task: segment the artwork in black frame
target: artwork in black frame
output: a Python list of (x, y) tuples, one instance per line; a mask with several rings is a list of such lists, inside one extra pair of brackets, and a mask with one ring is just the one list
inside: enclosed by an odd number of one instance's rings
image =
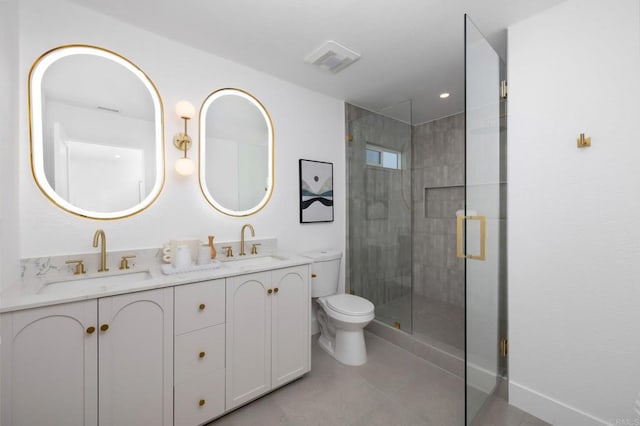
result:
[(332, 222), (334, 218), (333, 175), (333, 163), (300, 159), (299, 164), (300, 196), (300, 223)]

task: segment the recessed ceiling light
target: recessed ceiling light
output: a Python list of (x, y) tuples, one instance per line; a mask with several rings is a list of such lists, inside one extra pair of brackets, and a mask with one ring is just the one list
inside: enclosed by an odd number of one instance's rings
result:
[(444, 99), (449, 97), (451, 93), (445, 92), (439, 95), (440, 98)]

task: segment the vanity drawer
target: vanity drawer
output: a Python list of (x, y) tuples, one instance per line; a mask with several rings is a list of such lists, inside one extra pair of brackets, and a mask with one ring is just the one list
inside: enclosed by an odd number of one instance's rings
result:
[(175, 334), (177, 335), (191, 331), (219, 324), (224, 323), (225, 319), (225, 279), (220, 279), (206, 282), (184, 285), (175, 287)]
[(174, 407), (174, 420), (176, 426), (194, 426), (202, 424), (224, 413), (225, 407), (225, 370), (223, 369), (210, 374), (196, 378), (175, 386)]
[(176, 384), (225, 368), (225, 324), (218, 325), (184, 334), (175, 337), (175, 368), (174, 379)]

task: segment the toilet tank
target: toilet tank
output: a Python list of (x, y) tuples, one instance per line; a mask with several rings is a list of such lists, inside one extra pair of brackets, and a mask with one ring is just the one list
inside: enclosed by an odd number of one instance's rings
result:
[(311, 266), (312, 278), (311, 283), (312, 297), (319, 297), (331, 295), (337, 292), (339, 280), (340, 264), (342, 256), (342, 252), (334, 249), (329, 249), (325, 250), (318, 250), (300, 254), (311, 259), (315, 262)]

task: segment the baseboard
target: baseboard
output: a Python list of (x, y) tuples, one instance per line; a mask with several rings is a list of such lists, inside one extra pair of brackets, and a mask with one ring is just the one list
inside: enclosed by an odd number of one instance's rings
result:
[(529, 413), (551, 424), (560, 426), (567, 425), (595, 426), (610, 425), (611, 423), (584, 412), (576, 408), (563, 403), (517, 383), (510, 381), (509, 386), (509, 403), (524, 411)]
[(497, 381), (497, 374), (475, 364), (469, 363), (467, 366), (467, 380), (468, 384), (487, 394), (492, 393), (496, 389)]

